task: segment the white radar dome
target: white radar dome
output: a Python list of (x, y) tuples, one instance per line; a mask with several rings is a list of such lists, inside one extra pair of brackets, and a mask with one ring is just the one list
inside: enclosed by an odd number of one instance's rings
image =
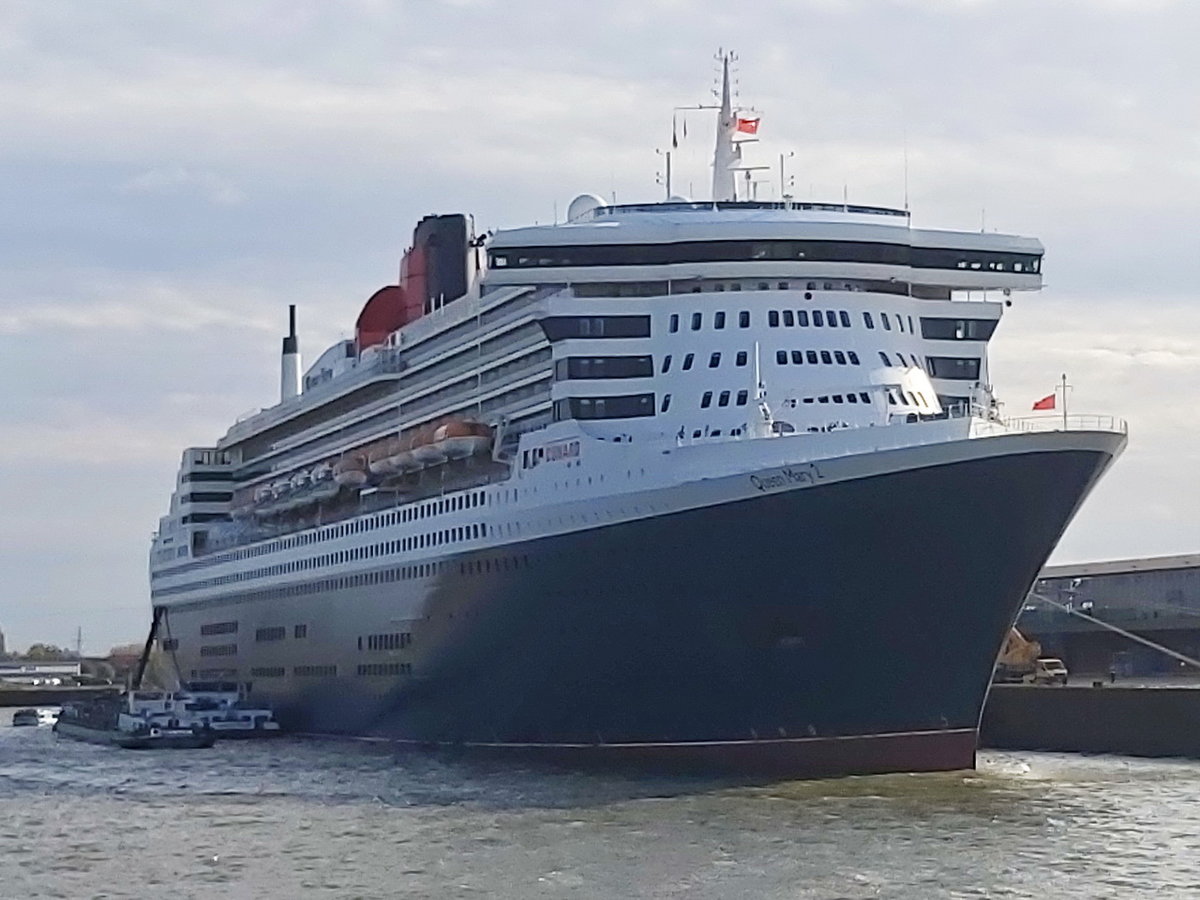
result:
[(602, 198), (594, 194), (584, 193), (574, 198), (568, 206), (567, 215), (567, 221), (572, 222), (580, 220), (589, 216), (596, 210), (608, 206)]
[(691, 199), (683, 195), (674, 194), (667, 198), (667, 203), (692, 203)]

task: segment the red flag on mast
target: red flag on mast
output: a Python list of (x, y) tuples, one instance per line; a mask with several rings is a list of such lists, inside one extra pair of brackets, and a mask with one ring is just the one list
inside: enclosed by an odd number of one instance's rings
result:
[(1032, 408), (1034, 410), (1050, 410), (1055, 408), (1056, 395), (1053, 393), (1035, 402)]
[(744, 133), (753, 135), (757, 133), (760, 121), (760, 118), (739, 118), (736, 119), (735, 132), (740, 133)]

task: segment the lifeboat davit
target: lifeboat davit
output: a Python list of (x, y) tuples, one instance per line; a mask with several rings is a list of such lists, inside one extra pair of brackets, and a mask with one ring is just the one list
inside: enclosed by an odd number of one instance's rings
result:
[(387, 459), (394, 472), (401, 473), (412, 471), (421, 467), (416, 461), (412, 452), (413, 436), (398, 436), (390, 446), (392, 455)]
[(368, 466), (372, 475), (385, 476), (393, 474), (399, 470), (392, 462), (392, 457), (399, 453), (401, 448), (399, 439), (394, 437), (382, 441), (370, 448), (368, 455)]
[(334, 466), (334, 480), (338, 485), (355, 489), (362, 487), (368, 480), (368, 462), (364, 453), (350, 453), (343, 456)]
[(301, 508), (314, 502), (310, 489), (312, 484), (312, 477), (308, 471), (304, 470), (293, 475), (290, 480), (290, 495), (284, 506), (284, 511)]
[(411, 453), (416, 467), (435, 465), (444, 461), (446, 457), (442, 448), (435, 443), (435, 437), (438, 430), (437, 426), (427, 425), (417, 430), (412, 439), (410, 446)]
[(259, 518), (268, 518), (279, 514), (284, 511), (285, 505), (290, 489), (290, 482), (286, 480), (281, 480), (260, 488), (255, 493), (256, 505), (254, 515)]
[(311, 473), (312, 485), (311, 495), (316, 502), (332, 499), (340, 491), (340, 485), (335, 479), (334, 466), (328, 463), (322, 463), (314, 468)]
[(480, 422), (465, 420), (455, 420), (439, 426), (434, 435), (434, 445), (439, 447), (447, 459), (460, 459), (485, 452), (490, 449), (492, 442), (492, 431), (490, 427)]

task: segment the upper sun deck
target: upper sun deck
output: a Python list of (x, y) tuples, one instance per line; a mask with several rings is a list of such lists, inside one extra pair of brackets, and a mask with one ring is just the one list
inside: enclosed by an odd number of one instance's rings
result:
[(563, 224), (525, 226), (497, 232), (488, 243), (493, 268), (510, 266), (527, 267), (539, 263), (522, 263), (504, 251), (532, 248), (601, 245), (672, 244), (683, 242), (734, 240), (783, 240), (848, 241), (934, 249), (977, 250), (1041, 257), (1044, 248), (1038, 239), (1003, 233), (912, 228), (909, 212), (885, 207), (799, 202), (730, 201), (726, 202), (671, 202), (599, 206)]

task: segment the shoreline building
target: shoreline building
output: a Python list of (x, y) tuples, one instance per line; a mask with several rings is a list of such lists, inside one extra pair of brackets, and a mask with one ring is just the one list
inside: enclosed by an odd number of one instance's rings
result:
[[(1175, 555), (1050, 566), (1043, 568), (1033, 592), (1087, 616), (1119, 627), (1191, 657), (1200, 659), (1200, 554)], [(1081, 673), (1106, 673), (1112, 671), (1122, 676), (1190, 674), (1192, 670), (1181, 670), (1179, 662), (1151, 648), (1140, 645), (1082, 617), (1064, 611), (1030, 597), (1016, 625), (1024, 635), (1038, 639), (1047, 655), (1061, 657), (1070, 669)]]

